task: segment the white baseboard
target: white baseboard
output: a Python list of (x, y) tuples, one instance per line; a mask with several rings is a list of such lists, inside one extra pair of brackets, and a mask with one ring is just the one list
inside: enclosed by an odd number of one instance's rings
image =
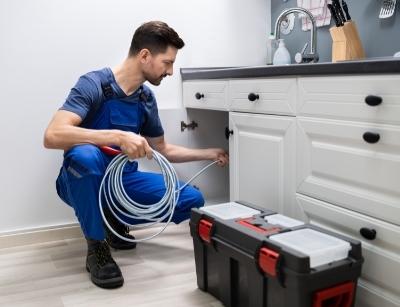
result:
[(27, 230), (11, 233), (0, 234), (0, 249), (21, 246), (62, 240), (67, 239), (82, 238), (83, 236), (82, 232), (78, 224), (68, 224), (70, 225), (57, 226), (35, 229), (31, 230)]
[[(39, 228), (31, 229), (27, 229), (15, 232), (0, 233), (0, 249), (22, 246), (27, 245), (44, 243), (63, 240), (68, 239), (83, 238), (82, 232), (78, 223), (72, 223), (74, 224), (61, 225)], [(228, 197), (213, 198), (205, 200), (207, 205), (222, 203), (230, 201)]]

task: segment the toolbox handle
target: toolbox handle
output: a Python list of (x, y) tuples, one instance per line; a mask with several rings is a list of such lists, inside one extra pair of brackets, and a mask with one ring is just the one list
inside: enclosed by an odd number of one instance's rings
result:
[(348, 282), (346, 283), (337, 285), (333, 287), (326, 289), (321, 290), (315, 293), (313, 297), (313, 307), (323, 307), (328, 305), (330, 306), (347, 307), (351, 307), (354, 300), (354, 294), (355, 286), (354, 282)]
[(280, 232), (283, 228), (276, 226), (267, 226), (257, 223), (255, 219), (253, 218), (247, 218), (243, 219), (240, 219), (235, 222), (249, 229), (267, 236)]

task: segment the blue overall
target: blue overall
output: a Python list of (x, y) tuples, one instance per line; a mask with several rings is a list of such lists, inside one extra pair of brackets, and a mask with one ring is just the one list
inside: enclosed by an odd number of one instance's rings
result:
[[(96, 146), (88, 144), (74, 146), (64, 154), (63, 164), (56, 182), (57, 192), (61, 199), (73, 208), (85, 236), (90, 239), (101, 240), (105, 239), (104, 226), (98, 205), (98, 195), (100, 184), (108, 164), (114, 158), (105, 154)], [(143, 104), (147, 102), (139, 97), (133, 102), (128, 102), (113, 95), (108, 95), (113, 97), (106, 100), (89, 121), (85, 121), (84, 127), (92, 129), (116, 129), (133, 132), (139, 134), (143, 123)], [(123, 181), (124, 187), (127, 193), (134, 201), (144, 204), (152, 204), (157, 202), (165, 195), (164, 177), (160, 174), (139, 171), (137, 162), (127, 163), (124, 170)], [(188, 184), (181, 192), (172, 220), (176, 224), (189, 218), (191, 208), (204, 206), (204, 200), (200, 192)], [(121, 215), (121, 218), (131, 224), (139, 223), (134, 220), (129, 220)]]

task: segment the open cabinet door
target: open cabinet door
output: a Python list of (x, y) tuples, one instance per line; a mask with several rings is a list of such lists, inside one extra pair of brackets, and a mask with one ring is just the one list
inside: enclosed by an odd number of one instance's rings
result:
[[(228, 151), (229, 147), (227, 138), (225, 136), (225, 130), (228, 126), (228, 112), (210, 110), (182, 109), (160, 109), (159, 113), (165, 133), (165, 139), (168, 143), (193, 148), (204, 148), (217, 147), (222, 148)], [(193, 181), (190, 183), (202, 192), (207, 204), (225, 202), (229, 201), (229, 165), (222, 168), (215, 165), (208, 169)], [(180, 181), (185, 182), (192, 178), (195, 174), (213, 161), (196, 161), (198, 162), (176, 163), (173, 164)], [(143, 171), (160, 172), (159, 166), (153, 161), (144, 158), (139, 160), (139, 169)], [(189, 128), (181, 129), (181, 121), (188, 125), (194, 121), (198, 125), (193, 129)]]
[[(187, 130), (186, 128), (184, 133), (188, 135), (188, 147), (193, 148), (222, 148), (228, 151), (229, 147), (228, 140), (225, 136), (225, 130), (228, 126), (229, 113), (225, 111), (206, 110), (196, 109), (187, 109), (188, 123), (195, 122), (198, 126), (193, 130)], [(203, 194), (207, 204), (225, 202), (229, 201), (229, 165), (220, 168), (217, 164), (208, 169), (196, 179), (192, 183), (199, 188)], [(189, 173), (190, 177), (207, 165), (212, 161), (189, 162), (185, 171)]]

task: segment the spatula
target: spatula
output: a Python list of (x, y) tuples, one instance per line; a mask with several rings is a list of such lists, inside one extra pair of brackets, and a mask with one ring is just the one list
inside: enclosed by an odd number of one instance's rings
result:
[(394, 12), (396, 4), (396, 0), (383, 0), (379, 16), (380, 19), (388, 18), (392, 16)]

